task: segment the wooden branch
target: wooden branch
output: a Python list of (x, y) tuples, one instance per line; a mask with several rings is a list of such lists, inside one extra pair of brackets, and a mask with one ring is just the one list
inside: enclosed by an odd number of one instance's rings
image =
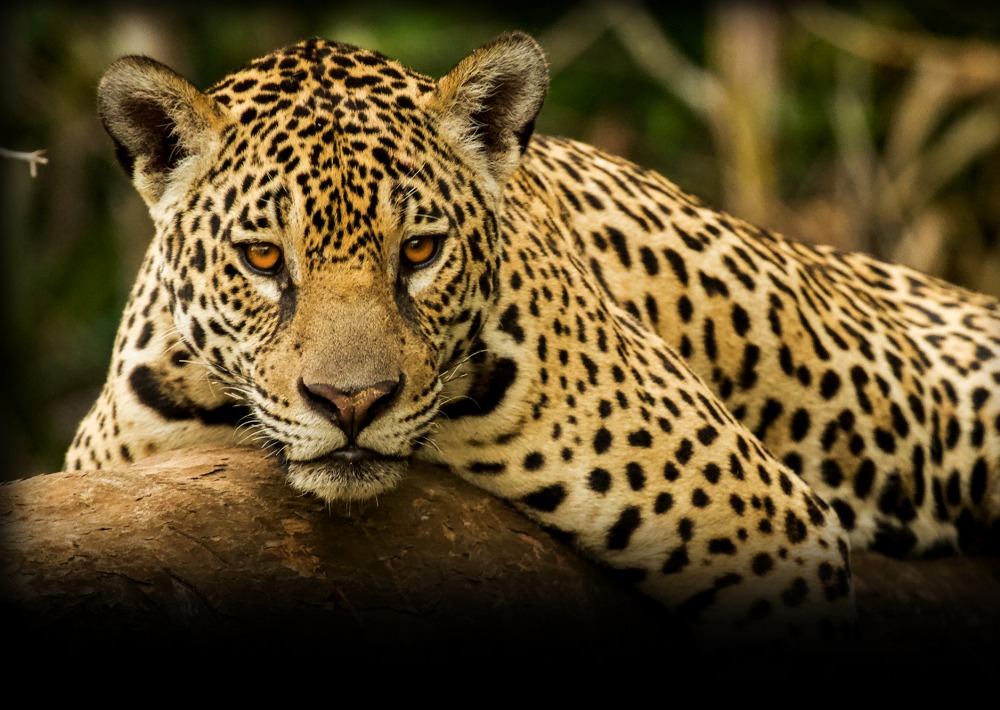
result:
[[(687, 634), (664, 611), (503, 504), (442, 470), (418, 466), (399, 489), (370, 503), (328, 510), (319, 500), (292, 492), (274, 461), (251, 449), (204, 449), (173, 453), (127, 469), (48, 474), (0, 486), (1, 599), (6, 646), (72, 653), (190, 650), (251, 654), (318, 643), (329, 658), (404, 652), (453, 656), (550, 653), (562, 657), (636, 650), (666, 656), (690, 649)], [(905, 562), (856, 552), (854, 560), (864, 653), (907, 663), (934, 654), (988, 659), (1000, 652), (1000, 559), (971, 557)]]
[(126, 469), (49, 474), (0, 486), (4, 588), (0, 596), (27, 639), (51, 639), (85, 648), (108, 639), (120, 647), (149, 648), (194, 643), (246, 650), (283, 641), (321, 640), (330, 655), (400, 650), (441, 651), (489, 639), (496, 648), (547, 645), (555, 650), (627, 639), (644, 643), (669, 622), (656, 607), (506, 506), (444, 471), (418, 467), (399, 489), (371, 503), (328, 510), (318, 499), (296, 495), (273, 460), (247, 448), (181, 451)]

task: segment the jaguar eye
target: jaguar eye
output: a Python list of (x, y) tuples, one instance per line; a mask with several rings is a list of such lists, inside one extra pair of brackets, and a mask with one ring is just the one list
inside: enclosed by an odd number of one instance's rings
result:
[(242, 252), (245, 260), (249, 266), (258, 271), (267, 274), (274, 274), (281, 268), (283, 255), (281, 248), (274, 244), (263, 242), (257, 242), (242, 245)]
[(406, 264), (413, 268), (417, 268), (429, 265), (439, 253), (440, 237), (435, 235), (420, 235), (408, 239), (403, 243), (401, 255)]

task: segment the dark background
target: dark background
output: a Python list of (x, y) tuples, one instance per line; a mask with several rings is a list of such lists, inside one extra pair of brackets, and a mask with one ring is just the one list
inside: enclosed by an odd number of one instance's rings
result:
[(538, 38), (551, 61), (552, 87), (537, 130), (586, 140), (660, 172), (717, 207), (804, 240), (871, 252), (1000, 297), (1000, 16), (983, 3), (965, 8), (937, 3), (709, 3), (680, 10), (674, 3), (419, 3), (371, 1), (304, 6), (293, 3), (222, 5), (15, 3), (2, 11), (0, 148), (22, 151), (45, 149), (48, 161), (33, 179), (25, 162), (0, 160), (3, 191), (0, 275), (4, 368), (0, 410), (5, 480), (61, 469), (63, 451), (103, 381), (121, 309), (152, 230), (142, 202), (118, 167), (94, 109), (96, 83), (108, 65), (122, 54), (148, 54), (205, 88), (253, 57), (313, 35), (379, 50), (437, 78), (470, 51), (504, 30), (523, 29)]

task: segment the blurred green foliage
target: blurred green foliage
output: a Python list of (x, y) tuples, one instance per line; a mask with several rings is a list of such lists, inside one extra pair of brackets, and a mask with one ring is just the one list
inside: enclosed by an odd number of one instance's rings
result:
[(0, 161), (3, 184), (3, 353), (8, 370), (0, 412), (6, 479), (59, 469), (63, 450), (103, 380), (120, 312), (152, 229), (142, 204), (115, 162), (94, 110), (94, 89), (105, 68), (121, 54), (148, 53), (204, 88), (255, 56), (312, 35), (341, 40), (382, 51), (429, 75), (440, 76), (469, 51), (505, 30), (522, 29), (538, 37), (552, 62), (552, 88), (537, 130), (586, 140), (658, 170), (715, 206), (798, 237), (901, 261), (974, 289), (1000, 295), (1000, 21), (988, 8), (941, 15), (936, 4), (891, 3), (824, 6), (721, 3), (678, 7), (668, 3), (431, 4), (376, 2), (345, 5), (247, 4), (223, 6), (37, 3), (7, 6), (3, 13), (1, 147), (14, 150), (45, 149), (48, 161), (33, 180), (24, 162)]

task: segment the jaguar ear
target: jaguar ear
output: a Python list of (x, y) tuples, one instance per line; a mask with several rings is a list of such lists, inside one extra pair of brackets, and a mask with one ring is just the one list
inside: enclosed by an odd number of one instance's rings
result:
[(174, 71), (147, 57), (129, 56), (117, 60), (104, 75), (98, 87), (98, 110), (105, 128), (115, 143), (117, 157), (148, 205), (152, 207), (159, 202), (172, 182), (180, 179), (183, 167), (191, 164), (191, 158), (207, 153), (223, 121), (223, 114), (220, 107), (213, 98), (203, 93)]
[(440, 130), (477, 160), (494, 181), (495, 195), (499, 194), (523, 153), (534, 129), (534, 125), (548, 89), (549, 80), (547, 63), (540, 47), (532, 38), (520, 31), (502, 35), (476, 50), (439, 81), (429, 108), (440, 116)]

